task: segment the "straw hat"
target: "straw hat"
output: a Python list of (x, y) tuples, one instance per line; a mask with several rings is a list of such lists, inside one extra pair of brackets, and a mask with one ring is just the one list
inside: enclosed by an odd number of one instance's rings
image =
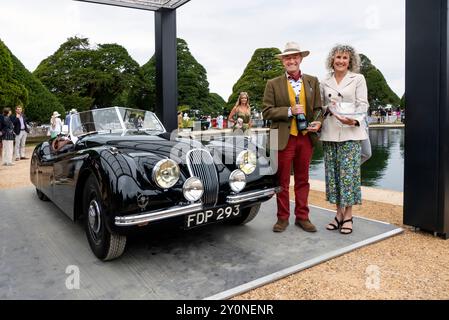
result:
[(310, 51), (301, 51), (299, 44), (295, 42), (288, 42), (285, 46), (284, 51), (280, 54), (276, 55), (276, 57), (280, 59), (284, 56), (290, 55), (293, 54), (298, 54), (298, 53), (303, 57), (307, 57), (310, 53)]
[(54, 111), (52, 115), (52, 117), (60, 117), (61, 115), (56, 111)]

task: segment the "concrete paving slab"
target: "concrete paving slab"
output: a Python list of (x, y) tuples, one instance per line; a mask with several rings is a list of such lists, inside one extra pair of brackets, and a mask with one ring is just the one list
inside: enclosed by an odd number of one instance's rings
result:
[[(320, 228), (316, 234), (309, 234), (294, 226), (294, 217), (286, 233), (274, 234), (271, 229), (275, 221), (276, 204), (274, 199), (264, 204), (257, 218), (245, 226), (215, 225), (186, 231), (161, 225), (148, 234), (131, 237), (124, 255), (117, 260), (105, 263), (100, 261), (91, 253), (82, 226), (71, 221), (51, 202), (43, 202), (38, 199), (33, 188), (0, 190), (0, 299), (148, 299), (152, 300), (191, 299), (225, 299), (291, 274), (363, 246), (397, 234), (404, 230), (393, 225), (355, 217), (354, 234), (347, 236), (325, 230), (325, 225), (335, 216), (333, 211), (311, 206), (311, 220)], [(75, 289), (76, 281), (74, 270), (79, 270), (79, 289)]]

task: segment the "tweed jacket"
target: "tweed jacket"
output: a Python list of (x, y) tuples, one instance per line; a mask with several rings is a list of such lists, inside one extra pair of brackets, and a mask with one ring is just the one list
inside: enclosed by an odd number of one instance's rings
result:
[(358, 141), (368, 139), (366, 127), (366, 117), (369, 104), (367, 97), (367, 87), (364, 75), (351, 72), (349, 71), (338, 85), (333, 74), (323, 80), (320, 85), (324, 109), (335, 99), (340, 102), (354, 103), (357, 111), (364, 115), (351, 117), (359, 122), (360, 126), (341, 126), (339, 121), (333, 116), (326, 116), (323, 123), (320, 139), (322, 141), (338, 142), (349, 141)]
[[(290, 134), (291, 120), (288, 116), (288, 110), (291, 106), (288, 89), (288, 82), (286, 74), (270, 80), (266, 84), (263, 101), (263, 118), (267, 120), (271, 120), (271, 124), (270, 129), (278, 129), (278, 143), (277, 147), (271, 146), (273, 150), (284, 150), (287, 146)], [(306, 117), (308, 122), (317, 121), (322, 122), (323, 119), (321, 110), (322, 108), (322, 102), (320, 94), (320, 88), (318, 78), (305, 74), (304, 73), (302, 78), (304, 86), (306, 101)], [(309, 135), (314, 145), (318, 139), (317, 133), (309, 132), (307, 135)]]

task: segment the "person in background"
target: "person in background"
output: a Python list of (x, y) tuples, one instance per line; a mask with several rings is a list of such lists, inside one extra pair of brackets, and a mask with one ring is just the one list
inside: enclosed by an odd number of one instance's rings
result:
[(64, 124), (68, 126), (68, 129), (70, 133), (70, 126), (72, 119), (72, 115), (76, 114), (77, 113), (77, 109), (73, 108), (72, 108), (67, 115), (64, 121)]
[[(362, 141), (369, 139), (365, 123), (368, 107), (367, 86), (364, 76), (359, 73), (360, 67), (360, 57), (352, 46), (344, 45), (336, 45), (330, 52), (326, 62), (326, 66), (330, 73), (321, 83), (321, 94), (325, 108), (325, 117), (320, 139), (323, 143), (326, 187), (326, 200), (336, 205), (337, 214), (333, 221), (327, 225), (326, 230), (338, 230), (342, 234), (346, 235), (353, 232), (352, 206), (362, 204), (361, 189), (361, 175)], [(348, 103), (354, 106), (354, 116), (343, 116), (331, 111), (330, 107), (334, 106), (338, 103)]]
[(182, 128), (183, 124), (182, 123), (183, 120), (182, 113), (181, 111), (178, 111), (177, 115), (178, 129)]
[[(277, 152), (278, 164), (277, 177), (282, 191), (277, 194), (277, 221), (273, 227), (273, 232), (283, 232), (289, 224), (290, 211), (289, 190), (292, 164), (294, 171), (295, 211), (295, 225), (307, 232), (316, 232), (317, 230), (310, 220), (309, 216), (308, 197), (310, 188), (309, 179), (309, 169), (314, 145), (318, 139), (317, 132), (321, 129), (322, 109), (318, 78), (302, 73), (300, 66), (304, 58), (309, 55), (310, 51), (301, 51), (299, 44), (288, 41), (283, 52), (276, 56), (281, 60), (285, 70), (284, 74), (267, 82), (263, 100), (263, 118), (271, 121), (271, 130), (278, 129), (278, 141)], [(303, 129), (296, 120), (299, 116), (304, 116), (310, 126)]]
[(26, 117), (23, 112), (23, 108), (21, 105), (17, 105), (15, 110), (16, 114), (10, 118), (14, 125), (15, 141), (15, 160), (17, 161), (25, 159), (28, 159), (25, 154), (25, 148), (27, 136), (30, 131), (28, 126)]
[(385, 123), (387, 114), (386, 110), (383, 108), (381, 108), (380, 113), (381, 118), (380, 123)]
[(11, 108), (7, 107), (3, 109), (3, 118), (1, 126), (2, 130), (2, 142), (3, 146), (2, 151), (2, 164), (6, 166), (10, 166), (14, 165), (13, 160), (13, 151), (15, 136), (13, 123), (11, 119)]
[(62, 122), (60, 118), (60, 114), (56, 111), (54, 111), (51, 117), (50, 122), (51, 126), (50, 127), (50, 135), (51, 139), (54, 139), (55, 138), (61, 133), (62, 129)]
[(0, 115), (0, 150), (2, 150), (2, 144), (3, 128), (3, 118), (4, 120), (3, 112), (1, 112)]
[(251, 126), (251, 110), (248, 93), (244, 92), (240, 92), (239, 96), (235, 105), (229, 114), (228, 121), (232, 123), (233, 133), (241, 133), (245, 135), (249, 135)]
[(217, 118), (217, 123), (218, 129), (223, 129), (223, 115), (220, 114)]

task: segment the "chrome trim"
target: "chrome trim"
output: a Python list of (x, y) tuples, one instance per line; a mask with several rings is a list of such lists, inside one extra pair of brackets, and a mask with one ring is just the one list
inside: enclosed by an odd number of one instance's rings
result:
[(122, 135), (123, 136), (126, 131), (126, 125), (125, 126), (124, 120), (120, 112), (120, 111), (119, 107), (114, 107), (115, 110), (118, 118), (120, 122), (122, 128), (124, 128), (125, 130), (123, 130)]
[[(245, 174), (246, 175), (251, 175), (257, 168), (257, 155), (253, 152), (247, 149), (240, 152), (236, 159), (236, 164), (240, 170), (242, 170)], [(244, 160), (243, 154), (246, 154), (244, 153), (253, 154), (256, 158), (256, 163), (255, 163), (253, 168), (252, 168), (251, 172), (248, 173), (243, 170), (241, 166), (243, 163), (244, 165)], [(249, 159), (249, 156), (248, 157)]]
[(246, 201), (257, 200), (257, 199), (274, 195), (280, 191), (280, 188), (269, 188), (271, 189), (266, 189), (259, 191), (242, 193), (237, 195), (233, 195), (227, 196), (227, 203), (232, 204), (236, 204), (241, 203)]
[[(90, 203), (88, 211), (88, 219), (89, 225), (91, 229), (95, 234), (96, 235), (98, 235), (102, 225), (101, 220), (101, 212), (99, 208), (99, 206), (96, 200), (94, 198)], [(97, 225), (94, 223), (97, 222)]]
[(192, 213), (204, 210), (203, 209), (202, 203), (197, 203), (185, 206), (175, 206), (168, 209), (148, 212), (137, 214), (125, 216), (119, 216), (115, 217), (115, 226), (133, 226), (150, 222), (161, 220)]
[[(204, 186), (201, 180), (197, 177), (190, 177), (184, 182), (182, 190), (183, 192), (184, 198), (188, 201), (192, 201), (192, 202), (200, 200), (204, 193)], [(186, 195), (186, 191), (185, 189), (188, 182), (194, 180), (198, 181), (201, 185), (202, 190), (201, 194), (198, 199), (192, 199), (194, 200), (188, 199), (187, 199)]]
[[(237, 169), (233, 171), (232, 171), (228, 179), (228, 183), (233, 192), (238, 193), (239, 193), (244, 190), (244, 189), (246, 186), (246, 175), (241, 169)], [(243, 188), (242, 188), (239, 190), (235, 190), (232, 183), (235, 183), (235, 180), (232, 180), (231, 182), (231, 177), (239, 173), (240, 172), (243, 174), (244, 178), (244, 183)]]
[[(201, 180), (203, 184), (204, 192), (202, 197), (204, 197), (202, 201), (206, 204), (215, 206), (217, 204), (219, 192), (219, 180), (214, 160), (212, 156), (208, 150), (199, 148), (194, 149), (190, 150), (186, 153), (186, 162), (189, 173), (193, 177), (195, 176)], [(194, 152), (204, 152), (208, 157), (211, 157), (207, 159), (211, 161), (210, 165), (213, 166), (214, 181), (207, 181), (204, 176), (205, 168), (201, 168), (201, 174), (196, 174), (193, 170), (191, 161), (190, 156)], [(216, 191), (212, 194), (209, 192), (216, 188)], [(212, 199), (209, 197), (211, 196), (215, 197)], [(199, 166), (201, 164), (195, 164)]]
[[(154, 167), (152, 171), (152, 179), (155, 184), (162, 189), (169, 189), (173, 187), (179, 180), (180, 176), (180, 170), (179, 166), (174, 160), (170, 159), (163, 159), (159, 161), (158, 161)], [(172, 163), (173, 164), (177, 167), (177, 177), (175, 181), (170, 185), (166, 187), (162, 186), (158, 183), (157, 176), (159, 170), (162, 165), (163, 164), (168, 161)]]

